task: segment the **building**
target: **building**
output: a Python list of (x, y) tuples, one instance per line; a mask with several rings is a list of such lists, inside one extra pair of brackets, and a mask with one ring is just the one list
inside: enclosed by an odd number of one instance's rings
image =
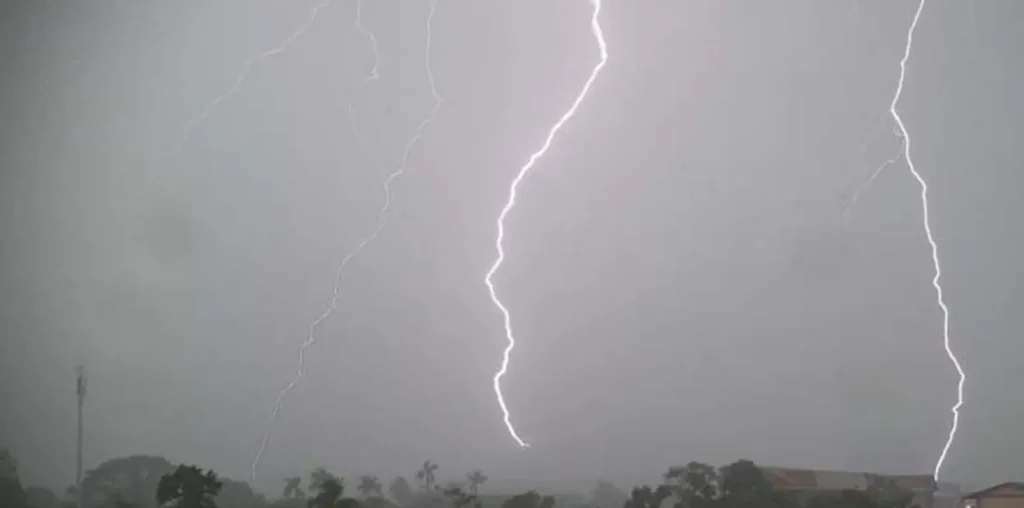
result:
[(914, 495), (913, 504), (921, 508), (935, 508), (935, 494), (937, 487), (932, 475), (884, 475), (856, 472), (767, 467), (761, 467), (762, 472), (775, 488), (787, 493), (799, 502), (803, 503), (818, 495), (839, 492), (845, 490), (864, 490), (880, 481), (889, 481)]
[(1024, 508), (1024, 483), (1012, 482), (1006, 482), (988, 488), (983, 490), (967, 494), (964, 496), (961, 504), (962, 508)]

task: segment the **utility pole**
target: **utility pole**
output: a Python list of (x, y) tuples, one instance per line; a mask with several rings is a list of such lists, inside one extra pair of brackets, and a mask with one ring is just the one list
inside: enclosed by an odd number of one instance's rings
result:
[(84, 503), (82, 485), (83, 474), (82, 470), (83, 444), (83, 405), (86, 392), (86, 382), (84, 368), (81, 364), (76, 367), (77, 385), (77, 398), (78, 402), (77, 411), (77, 439), (76, 462), (76, 476), (75, 480), (76, 490), (76, 504), (77, 508), (83, 508)]

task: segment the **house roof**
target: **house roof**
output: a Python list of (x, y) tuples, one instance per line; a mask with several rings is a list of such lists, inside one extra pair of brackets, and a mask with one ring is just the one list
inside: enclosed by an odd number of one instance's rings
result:
[(1024, 483), (1018, 482), (1004, 482), (979, 491), (974, 492), (964, 495), (964, 499), (975, 499), (987, 497), (1020, 497), (1024, 496)]
[(879, 478), (891, 480), (901, 487), (914, 492), (931, 492), (935, 490), (935, 484), (931, 475), (880, 475), (858, 472), (770, 467), (761, 467), (762, 471), (768, 480), (777, 488), (784, 490), (829, 490), (864, 489), (871, 485), (873, 478)]
[(878, 475), (879, 477), (893, 481), (899, 486), (912, 492), (925, 491), (931, 492), (938, 490), (938, 486), (935, 481), (933, 475), (930, 474), (926, 475)]
[(766, 467), (761, 467), (760, 469), (767, 479), (777, 488), (788, 490), (796, 490), (813, 489), (817, 488), (817, 481), (816, 476), (813, 470), (788, 468)]

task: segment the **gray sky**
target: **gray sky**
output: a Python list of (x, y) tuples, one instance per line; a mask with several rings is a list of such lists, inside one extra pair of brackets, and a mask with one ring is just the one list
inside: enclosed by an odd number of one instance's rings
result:
[[(504, 346), (500, 315), (487, 297), (482, 277), (494, 259), (495, 220), (516, 172), (572, 100), (598, 57), (586, 2), (440, 0), (434, 26), (433, 69), (444, 104), (395, 185), (388, 228), (349, 267), (337, 310), (308, 351), (307, 374), (287, 399), (260, 468), (260, 486), (323, 464), (342, 474), (409, 474), (427, 457), (441, 463), (445, 477), (477, 467), (506, 480), (649, 476), (689, 459), (720, 463), (743, 457), (765, 464), (928, 474), (946, 437), (957, 376), (943, 351), (917, 186), (903, 161), (883, 171), (843, 221), (842, 214), (855, 191), (900, 146), (887, 115), (914, 1), (606, 1), (601, 19), (611, 57), (585, 103), (526, 181), (507, 224), (506, 263), (495, 279), (519, 339), (504, 386), (515, 424), (534, 447), (521, 451), (506, 433), (489, 383)], [(381, 185), (431, 104), (423, 61), (427, 2), (366, 0), (364, 23), (380, 40), (380, 79), (356, 96), (356, 86), (373, 62), (366, 40), (353, 28), (354, 3), (335, 0), (289, 49), (254, 66), (243, 87), (196, 128), (180, 152), (167, 158), (189, 120), (232, 85), (247, 58), (278, 45), (306, 19), (316, 0), (285, 2), (34, 2), (4, 6), (0, 82), (0, 235), (2, 443), (12, 447), (28, 483), (69, 484), (74, 474), (74, 363), (89, 368), (86, 467), (115, 456), (146, 452), (210, 466), (230, 477), (246, 478), (277, 392), (292, 378), (306, 327), (327, 305), (336, 263), (372, 226), (383, 199)], [(969, 376), (961, 429), (944, 471), (947, 479), (980, 483), (1010, 478), (1024, 466), (1024, 373), (1019, 336), (1022, 158), (1016, 141), (1024, 134), (1024, 102), (1016, 93), (1024, 2), (930, 0), (920, 21), (901, 108), (913, 141), (913, 160), (930, 183), (934, 233), (940, 245), (954, 345)], [(366, 143), (356, 141), (346, 111), (352, 102)]]

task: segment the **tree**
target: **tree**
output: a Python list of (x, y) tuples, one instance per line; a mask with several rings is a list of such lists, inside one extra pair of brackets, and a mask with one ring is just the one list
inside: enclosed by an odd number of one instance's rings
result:
[(669, 469), (664, 475), (664, 479), (670, 487), (677, 500), (675, 508), (713, 508), (718, 501), (720, 480), (717, 469), (709, 465), (697, 462), (691, 462), (684, 466), (676, 466)]
[(214, 498), (220, 491), (223, 484), (219, 481), (216, 473), (211, 470), (205, 472), (197, 466), (179, 465), (173, 473), (163, 475), (159, 481), (156, 492), (157, 502), (161, 505), (167, 505), (173, 503), (174, 508), (217, 508)]
[(624, 503), (623, 508), (660, 508), (665, 499), (669, 498), (673, 494), (672, 489), (669, 485), (662, 485), (653, 489), (646, 485), (632, 489), (630, 498)]
[(628, 499), (628, 496), (606, 480), (598, 480), (595, 486), (590, 493), (591, 502), (597, 506), (603, 508), (621, 508)]
[(136, 508), (135, 504), (131, 502), (126, 500), (123, 495), (119, 492), (115, 492), (110, 495), (107, 502), (104, 506), (111, 508)]
[(368, 475), (364, 475), (360, 477), (360, 482), (357, 489), (364, 497), (369, 497), (374, 494), (382, 497), (382, 486), (380, 481), (376, 476)]
[(430, 491), (433, 487), (435, 482), (435, 472), (439, 466), (430, 460), (426, 460), (423, 464), (422, 468), (416, 473), (416, 478), (422, 482), (425, 489)]
[(266, 503), (265, 499), (262, 495), (255, 493), (252, 489), (246, 482), (236, 481), (226, 478), (222, 478), (222, 487), (215, 500), (219, 508), (254, 508)]
[(312, 473), (311, 477), (310, 488), (317, 492), (316, 496), (308, 502), (311, 508), (334, 508), (337, 504), (344, 492), (344, 487), (341, 479), (329, 473), (323, 468), (319, 468)]
[(295, 476), (291, 477), (285, 478), (285, 486), (282, 495), (283, 499), (294, 500), (300, 500), (305, 498), (305, 494), (301, 488), (301, 477)]
[(0, 448), (0, 506), (15, 508), (24, 508), (26, 505), (26, 498), (24, 490), (21, 484), (17, 468), (17, 463), (15, 459), (6, 448)]
[(391, 483), (389, 487), (389, 493), (393, 500), (400, 505), (405, 505), (413, 498), (413, 492), (408, 482), (403, 476), (397, 476)]
[(478, 490), (479, 486), (485, 483), (489, 479), (479, 470), (475, 470), (467, 475), (468, 487), (470, 491), (474, 496), (478, 496)]
[(320, 467), (313, 470), (310, 475), (309, 488), (314, 491), (318, 491), (323, 492), (325, 484), (331, 483), (330, 488), (334, 488), (334, 483), (343, 488), (343, 479), (332, 474), (325, 467)]
[(448, 498), (454, 508), (466, 508), (473, 504), (477, 499), (477, 495), (465, 492), (460, 486), (451, 486), (442, 490), (443, 495)]
[(383, 497), (379, 496), (370, 497), (360, 502), (360, 506), (363, 508), (399, 508), (397, 504)]
[(532, 490), (525, 493), (514, 496), (502, 503), (501, 508), (553, 508), (556, 500), (551, 496), (543, 496)]
[[(85, 472), (82, 482), (83, 500), (86, 507), (92, 507), (108, 503), (110, 497), (116, 493), (122, 501), (129, 502), (140, 508), (154, 507), (154, 494), (162, 477), (175, 471), (175, 466), (163, 457), (140, 455), (135, 455), (107, 460), (91, 470)], [(72, 490), (67, 492), (69, 499), (76, 499), (76, 492)]]
[(443, 495), (445, 491), (450, 490), (465, 490), (465, 483), (455, 480), (448, 480), (444, 486), (435, 486), (435, 490)]
[(0, 479), (7, 480), (18, 478), (17, 464), (16, 460), (7, 448), (0, 447)]
[(73, 501), (67, 501), (60, 499), (56, 493), (44, 487), (30, 487), (25, 489), (26, 505), (30, 508), (57, 508), (74, 507)]
[(743, 459), (721, 468), (719, 473), (720, 481), (720, 507), (725, 508), (791, 508), (795, 505), (781, 492), (775, 489), (755, 464), (751, 461)]
[(311, 475), (310, 488), (318, 491), (315, 497), (307, 502), (310, 508), (358, 508), (362, 505), (355, 499), (342, 497), (344, 493), (344, 488), (343, 479), (335, 476), (323, 468), (317, 468)]

